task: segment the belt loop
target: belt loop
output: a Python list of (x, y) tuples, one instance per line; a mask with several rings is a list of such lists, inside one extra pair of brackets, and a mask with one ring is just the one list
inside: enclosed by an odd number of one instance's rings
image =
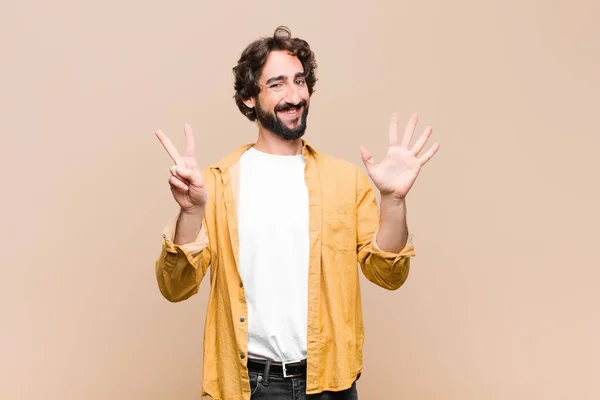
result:
[(264, 377), (263, 386), (269, 386), (269, 376), (270, 372), (271, 360), (266, 360), (266, 362), (264, 370)]

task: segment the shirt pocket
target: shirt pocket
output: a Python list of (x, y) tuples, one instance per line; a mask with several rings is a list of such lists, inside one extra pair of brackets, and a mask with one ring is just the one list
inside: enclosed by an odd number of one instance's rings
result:
[(352, 252), (356, 252), (357, 243), (356, 242), (356, 209), (354, 203), (340, 203), (330, 205), (324, 208), (323, 213), (323, 229), (322, 242), (324, 246), (336, 252), (345, 253)]

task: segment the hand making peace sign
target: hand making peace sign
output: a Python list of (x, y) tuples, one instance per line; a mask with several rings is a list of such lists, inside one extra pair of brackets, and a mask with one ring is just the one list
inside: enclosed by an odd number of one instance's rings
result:
[(193, 133), (190, 126), (186, 124), (184, 128), (186, 143), (185, 155), (182, 157), (178, 152), (173, 144), (159, 129), (155, 133), (167, 152), (175, 163), (170, 170), (171, 174), (169, 182), (173, 196), (180, 206), (182, 211), (187, 212), (205, 207), (207, 200), (207, 194), (202, 176), (195, 157), (195, 143)]
[(406, 126), (402, 142), (398, 145), (398, 116), (394, 112), (389, 127), (389, 147), (386, 156), (379, 164), (375, 164), (371, 153), (363, 147), (361, 147), (362, 160), (371, 179), (382, 195), (390, 195), (397, 199), (404, 199), (413, 185), (421, 169), (433, 156), (439, 148), (439, 143), (435, 143), (428, 151), (419, 156), (425, 144), (432, 132), (432, 128), (428, 127), (410, 150), (409, 145), (419, 117), (413, 114)]

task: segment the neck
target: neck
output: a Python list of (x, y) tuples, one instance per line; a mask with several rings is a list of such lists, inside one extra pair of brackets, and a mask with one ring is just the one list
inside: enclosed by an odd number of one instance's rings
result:
[(259, 129), (258, 138), (254, 146), (255, 149), (265, 153), (277, 155), (296, 155), (301, 154), (302, 148), (302, 139), (292, 140), (286, 140), (267, 130), (261, 127)]

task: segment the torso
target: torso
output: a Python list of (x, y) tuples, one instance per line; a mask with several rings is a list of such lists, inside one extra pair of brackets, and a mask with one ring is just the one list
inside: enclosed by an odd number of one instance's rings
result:
[(293, 361), (306, 358), (306, 348), (309, 252), (309, 210), (308, 193), (304, 176), (305, 159), (301, 156), (280, 156), (263, 153), (251, 148), (240, 158), (240, 183), (238, 207), (239, 221), (239, 270), (244, 284), (248, 308), (248, 326), (249, 330), (248, 353), (250, 357), (284, 361)]

